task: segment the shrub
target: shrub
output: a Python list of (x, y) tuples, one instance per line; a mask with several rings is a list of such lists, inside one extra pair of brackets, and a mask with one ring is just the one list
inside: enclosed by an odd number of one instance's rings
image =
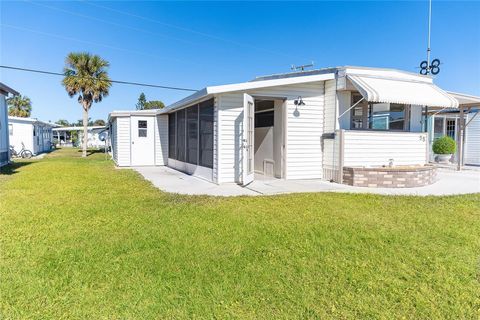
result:
[(432, 148), (433, 152), (436, 154), (454, 154), (456, 150), (456, 142), (451, 137), (447, 136), (444, 136), (434, 141)]

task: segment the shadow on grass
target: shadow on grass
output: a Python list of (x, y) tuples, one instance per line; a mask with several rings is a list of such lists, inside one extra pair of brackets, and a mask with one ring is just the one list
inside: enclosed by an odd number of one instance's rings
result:
[(13, 162), (5, 166), (0, 168), (0, 174), (5, 175), (12, 175), (18, 173), (18, 169), (19, 169), (25, 166), (29, 165), (33, 163), (32, 161), (23, 161), (19, 162)]
[[(102, 154), (105, 153), (104, 149), (87, 149), (87, 157), (93, 155), (93, 154), (102, 153)], [(79, 149), (78, 152), (81, 153), (82, 151), (82, 149)]]

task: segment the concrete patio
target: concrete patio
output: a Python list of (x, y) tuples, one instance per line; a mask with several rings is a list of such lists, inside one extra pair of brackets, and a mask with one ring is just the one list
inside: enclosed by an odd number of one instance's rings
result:
[(218, 185), (196, 177), (188, 175), (167, 167), (134, 167), (133, 169), (140, 173), (144, 178), (161, 190), (166, 192), (193, 195), (232, 196), (251, 196), (311, 192), (332, 192), (365, 193), (388, 195), (411, 195), (426, 196), (430, 195), (439, 196), (475, 193), (480, 192), (480, 167), (470, 167), (460, 172), (447, 168), (438, 168), (438, 181), (430, 186), (411, 188), (376, 188), (356, 187), (316, 180), (285, 180), (259, 177), (247, 187), (242, 187), (236, 184), (226, 184)]

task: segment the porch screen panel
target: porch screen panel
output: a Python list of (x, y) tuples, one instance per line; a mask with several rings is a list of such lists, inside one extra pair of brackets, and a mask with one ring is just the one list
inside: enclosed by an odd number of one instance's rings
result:
[(197, 105), (188, 108), (186, 112), (187, 114), (187, 141), (186, 139), (187, 144), (186, 148), (187, 152), (186, 156), (187, 162), (193, 164), (197, 164), (198, 152), (198, 106)]
[(169, 152), (168, 157), (172, 159), (176, 159), (176, 113), (172, 113), (168, 115), (168, 131), (169, 135), (168, 142), (169, 146), (168, 148)]
[(185, 148), (186, 144), (186, 114), (185, 109), (183, 109), (177, 112), (176, 121), (177, 130), (176, 149), (176, 159), (179, 161), (185, 162), (186, 157), (185, 156), (186, 152)]
[(213, 133), (214, 119), (214, 112), (213, 99), (204, 102), (200, 104), (199, 109), (199, 147), (199, 165), (204, 167), (213, 168), (213, 143), (214, 137)]

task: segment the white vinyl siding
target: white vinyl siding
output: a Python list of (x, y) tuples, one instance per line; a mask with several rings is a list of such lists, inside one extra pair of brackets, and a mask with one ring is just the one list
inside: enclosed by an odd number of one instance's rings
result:
[(214, 159), (214, 163), (217, 163), (217, 175), (216, 179), (217, 183), (236, 182), (240, 182), (241, 146), (243, 127), (243, 93), (232, 93), (218, 96), (217, 100), (218, 104), (217, 111), (217, 137), (218, 141)]
[(339, 129), (338, 124), (335, 128), (336, 115), (338, 118), (338, 114), (336, 114), (336, 108), (338, 108), (338, 102), (336, 96), (336, 84), (335, 80), (326, 80), (325, 83), (325, 93), (324, 116), (324, 133), (333, 133), (336, 128)]
[(8, 114), (7, 107), (5, 99), (6, 97), (2, 94), (0, 94), (0, 167), (8, 163), (9, 154), (9, 135)]
[(403, 165), (423, 165), (427, 163), (427, 133), (389, 132), (363, 131), (352, 131), (344, 131), (344, 145), (343, 166), (354, 166), (363, 167), (388, 165), (392, 158), (394, 166)]
[[(321, 136), (323, 132), (323, 82), (300, 84), (273, 87), (248, 91), (245, 93), (255, 96), (278, 98), (285, 98), (287, 119), (286, 124), (286, 179), (309, 179), (322, 178), (322, 155)], [(217, 145), (218, 153), (216, 160), (218, 164), (218, 183), (233, 182), (240, 182), (242, 133), (243, 127), (243, 92), (223, 94), (218, 96), (218, 141)], [(296, 108), (293, 101), (300, 96), (306, 105)]]
[(117, 120), (116, 136), (117, 144), (117, 166), (130, 166), (130, 152), (131, 148), (130, 129), (130, 117), (118, 117)]
[(155, 127), (156, 125), (155, 134), (155, 164), (162, 166), (167, 164), (168, 158), (168, 115), (160, 115), (156, 117)]
[(476, 114), (472, 113), (467, 116), (467, 122), (474, 118), (467, 126), (466, 131), (465, 151), (464, 156), (464, 163), (467, 164), (480, 165), (480, 114), (477, 114), (475, 118), (472, 117)]
[(117, 119), (114, 119), (111, 124), (110, 141), (112, 148), (112, 156), (115, 163), (119, 162), (118, 161), (118, 150), (117, 127)]

